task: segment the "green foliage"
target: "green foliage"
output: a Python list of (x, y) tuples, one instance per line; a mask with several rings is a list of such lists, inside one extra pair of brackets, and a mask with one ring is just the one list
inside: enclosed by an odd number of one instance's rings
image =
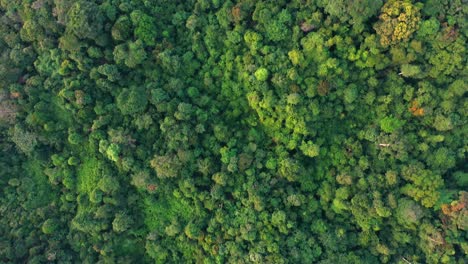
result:
[(67, 18), (66, 27), (67, 31), (74, 34), (79, 38), (88, 38), (96, 40), (103, 32), (104, 18), (101, 13), (98, 5), (91, 1), (76, 1), (69, 10), (67, 14)]
[(78, 158), (76, 157), (70, 157), (68, 160), (68, 165), (73, 166), (75, 166), (79, 164), (80, 162)]
[[(279, 41), (284, 40), (289, 36), (290, 32), (289, 25), (291, 21), (291, 16), (287, 10), (283, 9), (275, 18), (270, 18), (264, 17), (269, 20), (264, 22), (262, 17), (260, 21), (264, 23), (265, 30), (265, 34), (268, 40), (275, 42)], [(267, 13), (266, 11), (261, 13)]]
[(468, 173), (460, 172), (462, 171), (458, 171), (453, 174), (453, 178), (455, 179), (457, 185), (464, 188), (468, 187)]
[(291, 61), (293, 65), (297, 65), (302, 66), (304, 63), (304, 57), (302, 53), (298, 50), (293, 50), (288, 52), (288, 56)]
[(263, 39), (262, 35), (259, 34), (253, 31), (247, 31), (244, 36), (244, 39), (247, 45), (251, 50), (255, 52), (257, 50), (261, 48), (261, 42)]
[(380, 120), (380, 127), (383, 131), (387, 133), (391, 133), (399, 129), (403, 126), (405, 122), (396, 118), (387, 116), (387, 117), (384, 118)]
[(131, 31), (131, 28), (132, 24), (128, 16), (122, 16), (117, 19), (111, 30), (111, 34), (114, 40), (119, 41), (123, 41), (128, 39), (130, 35)]
[(319, 155), (319, 152), (320, 148), (315, 143), (314, 145), (311, 141), (307, 141), (309, 142), (303, 143), (300, 147), (301, 151), (305, 154), (304, 155), (311, 157), (315, 157)]
[(56, 231), (58, 227), (57, 228), (57, 223), (52, 219), (47, 219), (42, 225), (41, 229), (44, 234), (52, 234)]
[(412, 77), (417, 75), (420, 74), (421, 70), (419, 66), (416, 65), (404, 64), (401, 67), (401, 74), (406, 77)]
[(115, 82), (119, 80), (120, 80), (121, 77), (119, 73), (118, 69), (116, 65), (112, 65), (106, 64), (98, 67), (98, 69), (97, 69), (99, 73), (104, 75), (107, 77), (109, 81)]
[(119, 160), (120, 150), (120, 149), (119, 145), (112, 143), (111, 143), (107, 149), (106, 152), (107, 157), (111, 160), (116, 162), (117, 161)]
[(354, 86), (349, 86), (349, 87), (345, 89), (344, 94), (344, 99), (345, 103), (350, 104), (354, 102), (357, 98), (358, 96), (358, 92), (357, 87), (353, 85)]
[(423, 217), (423, 212), (421, 206), (419, 205), (414, 201), (409, 199), (403, 198), (398, 201), (398, 205), (396, 213), (396, 216), (399, 223), (406, 227), (411, 228), (416, 228), (416, 225), (419, 224), (420, 219)]
[(147, 197), (144, 202), (145, 208), (144, 206), (145, 223), (146, 227), (150, 230), (157, 230), (164, 231), (166, 223), (168, 226), (174, 224), (175, 226), (170, 228), (175, 228), (180, 231), (180, 227), (177, 222), (171, 224), (171, 221), (177, 219), (180, 221), (187, 221), (196, 217), (194, 209), (186, 200), (180, 199), (175, 199), (170, 196), (155, 200)]
[(182, 164), (177, 156), (171, 156), (165, 155), (167, 156), (155, 156), (151, 161), (151, 167), (155, 170), (157, 177), (162, 178), (173, 178), (178, 176), (182, 167)]
[(266, 81), (268, 78), (268, 74), (269, 76), (268, 70), (264, 68), (260, 68), (255, 71), (255, 76), (258, 81)]
[(103, 163), (97, 159), (92, 157), (88, 157), (83, 160), (79, 167), (77, 172), (78, 190), (81, 193), (90, 193), (95, 187), (99, 181), (102, 176), (101, 175), (103, 168)]
[(11, 136), (11, 140), (15, 143), (18, 149), (22, 152), (28, 155), (30, 155), (31, 154), (38, 143), (37, 136), (34, 134), (25, 130), (20, 126), (19, 125), (15, 125), (10, 131)]
[(434, 120), (433, 127), (438, 131), (447, 131), (453, 129), (453, 125), (451, 119), (442, 115), (437, 115)]
[(0, 263), (440, 263), (464, 263), (468, 249), (466, 150), (467, 82), (466, 40), (468, 36), (467, 5), (461, 0), (405, 0), (231, 1), (209, 0), (187, 1), (42, 1), (4, 1), (0, 1), (0, 246)]
[(139, 88), (128, 88), (122, 90), (118, 96), (117, 95), (116, 102), (117, 106), (123, 114), (127, 114), (128, 115), (132, 114), (139, 113), (145, 110), (148, 101), (146, 93), (143, 89)]
[(155, 39), (157, 35), (157, 29), (154, 22), (152, 17), (146, 14), (139, 10), (134, 10), (130, 15), (131, 20), (135, 28), (134, 35), (136, 39), (141, 39), (146, 45), (153, 46), (155, 45)]
[(113, 177), (109, 175), (103, 175), (103, 177), (99, 180), (98, 184), (98, 188), (102, 190), (103, 192), (111, 194), (112, 193), (114, 193), (118, 191), (120, 186), (119, 185), (118, 180)]
[(440, 23), (436, 18), (432, 17), (431, 19), (425, 20), (420, 23), (420, 27), (418, 31), (417, 32), (418, 37), (423, 38), (431, 36), (433, 36), (438, 32), (440, 27)]
[(420, 201), (422, 205), (429, 208), (433, 207), (439, 198), (439, 190), (443, 184), (443, 180), (440, 176), (435, 173), (428, 170), (424, 169), (419, 165), (411, 165), (403, 168), (402, 174), (403, 178), (409, 181), (409, 183), (402, 187), (402, 192), (413, 198), (417, 201)]
[(133, 222), (133, 220), (125, 213), (117, 213), (112, 223), (112, 227), (115, 232), (120, 233), (125, 231), (129, 229), (131, 226)]
[(70, 133), (68, 137), (68, 140), (70, 144), (77, 145), (83, 142), (83, 138), (77, 133), (75, 132), (71, 133)]
[(144, 47), (142, 40), (137, 40), (134, 42), (128, 42), (124, 44), (121, 44), (115, 47), (113, 53), (115, 62), (119, 64), (124, 64), (130, 68), (134, 68), (139, 65), (143, 63), (147, 56)]
[(350, 1), (342, 0), (331, 0), (329, 1), (323, 1), (326, 3), (325, 7), (325, 11), (333, 17), (344, 22), (348, 21), (351, 24), (358, 26), (365, 22), (368, 19), (376, 15), (377, 15), (378, 11), (382, 5), (382, 0), (354, 0)]

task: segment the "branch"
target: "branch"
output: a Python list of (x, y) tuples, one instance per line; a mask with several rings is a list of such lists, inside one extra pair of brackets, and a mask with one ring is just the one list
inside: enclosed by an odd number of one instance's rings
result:
[(429, 240), (438, 244), (444, 244), (444, 242), (436, 240), (431, 237), (428, 237)]
[(403, 257), (402, 256), (402, 260), (403, 260), (407, 263), (412, 264), (412, 263)]

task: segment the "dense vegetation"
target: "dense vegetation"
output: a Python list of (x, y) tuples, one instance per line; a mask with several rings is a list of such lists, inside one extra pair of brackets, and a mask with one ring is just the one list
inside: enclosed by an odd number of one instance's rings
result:
[(466, 263), (468, 248), (468, 181), (467, 165), (468, 66), (467, 62), (468, 6), (467, 0), (290, 0), (0, 0), (0, 263), (426, 263)]

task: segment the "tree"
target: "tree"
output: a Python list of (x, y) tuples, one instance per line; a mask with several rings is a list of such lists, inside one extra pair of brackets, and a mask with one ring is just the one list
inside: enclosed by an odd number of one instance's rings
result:
[(410, 0), (391, 0), (386, 2), (382, 8), (379, 18), (379, 22), (375, 25), (375, 29), (380, 37), (380, 44), (385, 47), (389, 45), (408, 40), (408, 39), (418, 28), (420, 17), (420, 8), (417, 6), (412, 4)]
[(297, 160), (291, 158), (287, 158), (280, 161), (278, 171), (281, 176), (285, 178), (289, 181), (295, 181), (298, 177), (301, 169)]
[(154, 22), (154, 19), (150, 16), (146, 14), (139, 10), (135, 10), (129, 15), (135, 28), (134, 35), (137, 39), (141, 39), (146, 45), (151, 46), (155, 46), (155, 39), (157, 35), (157, 29)]
[(53, 234), (58, 228), (58, 224), (56, 220), (54, 219), (47, 219), (42, 225), (41, 229), (44, 234)]
[(431, 19), (421, 21), (420, 26), (417, 32), (417, 36), (420, 38), (424, 38), (429, 36), (433, 36), (438, 32), (440, 27), (440, 22), (434, 17), (429, 18)]
[(0, 121), (2, 121), (8, 123), (13, 123), (15, 119), (18, 108), (16, 104), (9, 98), (6, 92), (7, 91), (0, 91)]
[(117, 144), (111, 143), (107, 149), (106, 152), (107, 157), (111, 160), (116, 162), (119, 160), (120, 156), (120, 151), (121, 153), (120, 146)]
[(287, 9), (283, 9), (280, 13), (273, 18), (266, 21), (260, 20), (260, 22), (264, 23), (265, 30), (267, 39), (272, 40), (270, 41), (276, 42), (284, 40), (290, 35), (290, 31), (289, 26), (292, 20), (291, 15)]
[(406, 166), (402, 169), (402, 174), (403, 178), (409, 182), (400, 189), (405, 194), (411, 197), (417, 201), (420, 201), (423, 206), (430, 208), (434, 206), (439, 198), (440, 194), (439, 189), (444, 183), (442, 178), (434, 172), (424, 169), (422, 165), (417, 163), (418, 164), (414, 164)]
[(331, 16), (344, 22), (348, 21), (349, 23), (354, 25), (359, 26), (363, 23), (368, 19), (376, 15), (382, 4), (382, 0), (352, 0), (348, 1), (344, 0), (332, 0), (328, 1), (325, 1), (325, 11), (331, 15)]
[(98, 188), (104, 192), (108, 194), (110, 194), (114, 193), (118, 191), (120, 187), (118, 180), (114, 177), (108, 175), (104, 175), (99, 181), (98, 184)]
[(314, 144), (310, 141), (306, 141), (308, 142), (303, 142), (301, 146), (300, 145), (300, 150), (307, 156), (311, 157), (315, 157), (319, 155), (319, 153), (320, 149), (318, 145)]
[(144, 171), (142, 170), (131, 175), (131, 184), (135, 186), (136, 188), (143, 189), (147, 188), (147, 187), (150, 182), (150, 176), (148, 171)]
[(346, 104), (350, 104), (354, 102), (357, 98), (359, 93), (358, 92), (356, 85), (349, 85), (344, 91), (344, 100)]
[(301, 66), (305, 66), (304, 63), (305, 61), (304, 56), (301, 51), (295, 49), (288, 52), (288, 56), (291, 61), (293, 65), (297, 65), (303, 67)]
[(453, 127), (451, 119), (442, 115), (439, 114), (438, 116), (437, 114), (434, 120), (433, 127), (438, 131), (447, 131), (453, 129)]
[(387, 116), (387, 117), (384, 118), (380, 120), (380, 126), (383, 131), (387, 133), (391, 133), (399, 129), (403, 126), (405, 122), (396, 118)]
[(128, 16), (120, 16), (112, 27), (111, 32), (113, 39), (117, 41), (124, 41), (128, 39), (129, 39), (131, 31), (132, 22), (130, 20)]
[(268, 78), (268, 74), (269, 76), (268, 70), (264, 68), (260, 68), (256, 70), (254, 76), (255, 74), (256, 79), (259, 81), (266, 81)]
[(271, 217), (271, 224), (279, 229), (281, 233), (287, 234), (288, 232), (287, 224), (286, 220), (287, 220), (285, 212), (280, 210), (280, 211), (274, 211)]
[(169, 99), (169, 97), (166, 91), (160, 88), (155, 88), (157, 89), (152, 89), (150, 93), (151, 94), (150, 98), (150, 102), (155, 106), (157, 106), (162, 102), (168, 99)]
[(117, 232), (117, 233), (121, 233), (129, 229), (133, 223), (133, 221), (126, 213), (122, 212), (116, 214), (114, 219), (112, 222), (112, 226), (113, 230)]
[(396, 215), (397, 219), (397, 221), (405, 227), (415, 229), (417, 225), (420, 221), (424, 214), (422, 209), (420, 205), (418, 205), (415, 201), (405, 198), (401, 198), (403, 199), (398, 200), (398, 206)]
[(122, 113), (127, 115), (131, 115), (137, 113), (143, 112), (146, 108), (148, 101), (146, 93), (143, 88), (138, 88), (134, 87), (132, 88), (124, 88), (121, 92), (116, 99), (117, 106)]
[(139, 130), (145, 130), (149, 129), (152, 125), (153, 124), (153, 120), (150, 115), (146, 114), (139, 116), (134, 120), (135, 122), (135, 124)]
[(73, 133), (69, 133), (68, 140), (69, 143), (75, 145), (77, 145), (83, 142), (83, 137), (79, 134), (75, 132), (71, 132)]
[(174, 114), (175, 118), (176, 118), (179, 120), (190, 120), (192, 117), (195, 111), (195, 109), (191, 104), (185, 103), (180, 103), (177, 108), (177, 110)]
[(134, 42), (128, 42), (124, 44), (117, 45), (114, 49), (113, 53), (115, 62), (118, 64), (124, 64), (130, 68), (134, 68), (139, 65), (143, 63), (147, 56), (146, 52), (144, 48), (142, 40), (137, 40)]
[(172, 237), (180, 233), (181, 229), (179, 222), (175, 219), (173, 219), (170, 225), (166, 226), (165, 228), (165, 232), (167, 235)]
[(461, 187), (468, 187), (468, 173), (462, 172), (463, 171), (458, 171), (454, 173), (453, 173), (452, 177), (454, 178), (457, 185)]
[(188, 223), (184, 229), (184, 232), (188, 238), (193, 239), (198, 239), (200, 238), (202, 234), (200, 226), (195, 223), (192, 221)]
[(146, 253), (157, 262), (163, 263), (166, 262), (167, 259), (169, 254), (163, 247), (160, 243), (156, 243), (152, 241), (147, 241), (145, 248), (146, 249)]
[(182, 164), (177, 156), (169, 156), (171, 155), (160, 156), (156, 155), (151, 161), (150, 163), (151, 167), (155, 169), (157, 177), (162, 179), (167, 178), (173, 178), (179, 176), (180, 171), (182, 168)]
[(421, 70), (419, 66), (415, 65), (407, 64), (403, 64), (401, 67), (401, 74), (406, 77), (412, 77), (417, 75), (420, 74)]
[(15, 143), (19, 150), (28, 155), (30, 155), (38, 144), (38, 140), (36, 135), (35, 134), (28, 131), (27, 131), (18, 124), (9, 130), (11, 137), (12, 141)]
[(38, 40), (42, 38), (43, 38), (44, 32), (43, 28), (35, 21), (33, 20), (28, 20), (26, 21), (25, 21), (22, 28), (20, 32), (21, 37), (24, 41), (33, 42), (34, 40)]
[(87, 38), (97, 40), (103, 33), (104, 17), (101, 13), (100, 8), (94, 2), (88, 1), (76, 1), (70, 8), (67, 14), (66, 30), (79, 38), (83, 39)]
[(108, 79), (110, 81), (115, 82), (120, 80), (121, 78), (118, 68), (116, 65), (106, 64), (102, 65), (100, 65), (97, 69), (100, 74), (105, 75)]
[(67, 165), (73, 166), (77, 166), (80, 162), (80, 161), (77, 157), (73, 156), (69, 158), (67, 162), (69, 164)]
[(262, 35), (261, 35), (256, 32), (248, 30), (244, 35), (244, 40), (248, 46), (255, 55), (256, 51), (260, 49), (262, 45), (262, 43), (261, 43), (263, 39)]
[(468, 188), (466, 168), (466, 117), (468, 113), (466, 59), (468, 25), (466, 0), (293, 0), (256, 1), (208, 0), (184, 1), (79, 0), (0, 0), (0, 213), (0, 263), (148, 263), (464, 263), (468, 249), (466, 239), (468, 194), (460, 191)]

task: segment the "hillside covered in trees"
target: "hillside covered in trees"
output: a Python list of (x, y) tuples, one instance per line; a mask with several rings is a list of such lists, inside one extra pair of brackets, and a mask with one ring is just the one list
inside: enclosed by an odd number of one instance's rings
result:
[(468, 44), (468, 0), (103, 0), (0, 0), (0, 263), (261, 263), (282, 264), (321, 263), (401, 263), (466, 263), (468, 250), (468, 123)]

